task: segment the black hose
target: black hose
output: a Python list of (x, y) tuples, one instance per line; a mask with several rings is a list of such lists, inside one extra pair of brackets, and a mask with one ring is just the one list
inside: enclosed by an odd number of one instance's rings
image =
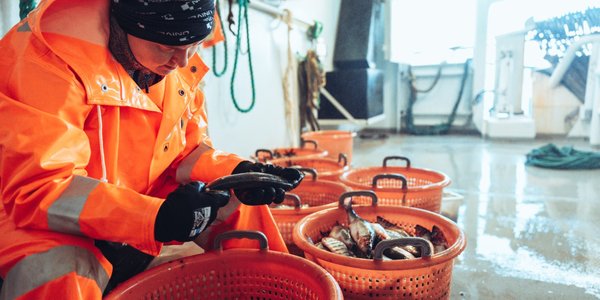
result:
[[(417, 126), (414, 124), (413, 107), (416, 101), (418, 92), (414, 84), (414, 79), (412, 73), (409, 68), (409, 81), (410, 91), (409, 102), (406, 115), (406, 128), (408, 133), (416, 135), (436, 135), (447, 134), (453, 123), (464, 91), (469, 73), (471, 59), (467, 59), (464, 64), (463, 73), (461, 80), (460, 89), (451, 113), (446, 122), (438, 125), (425, 125)], [(426, 91), (430, 91), (433, 87), (433, 86), (426, 90)]]

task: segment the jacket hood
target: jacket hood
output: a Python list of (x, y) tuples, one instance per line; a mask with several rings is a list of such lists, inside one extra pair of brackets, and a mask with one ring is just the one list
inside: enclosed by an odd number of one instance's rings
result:
[[(65, 62), (80, 79), (85, 87), (89, 104), (124, 106), (134, 107), (147, 110), (160, 111), (158, 107), (150, 100), (130, 77), (120, 64), (114, 59), (108, 48), (109, 28), (109, 0), (88, 0), (84, 1), (64, 0), (50, 0), (41, 2), (37, 8), (23, 21), (18, 30), (24, 31), (28, 30)], [(203, 62), (199, 55), (195, 54), (190, 60), (186, 67), (175, 70), (166, 77), (178, 77), (192, 90), (196, 89), (200, 81), (209, 69)]]

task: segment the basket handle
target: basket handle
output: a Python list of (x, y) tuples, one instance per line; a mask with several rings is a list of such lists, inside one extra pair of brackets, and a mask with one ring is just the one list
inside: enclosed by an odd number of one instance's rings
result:
[(213, 249), (216, 250), (222, 251), (222, 242), (226, 240), (235, 239), (242, 239), (244, 238), (257, 240), (259, 242), (260, 250), (268, 250), (268, 242), (267, 238), (264, 233), (259, 231), (239, 230), (235, 230), (233, 231), (229, 231), (219, 234), (215, 238)]
[(257, 149), (255, 152), (255, 156), (258, 162), (259, 160), (260, 162), (259, 154), (264, 152), (268, 154), (268, 157), (263, 160), (263, 162), (267, 161), (268, 159), (272, 159), (273, 157), (273, 152), (271, 150), (265, 149)]
[(312, 175), (313, 181), (316, 181), (318, 176), (317, 173), (316, 169), (312, 168), (296, 168), (300, 171), (306, 173), (310, 173), (308, 174)]
[(407, 181), (406, 177), (400, 174), (396, 173), (386, 173), (382, 174), (378, 174), (373, 177), (372, 182), (372, 188), (377, 188), (377, 182), (382, 179), (396, 179), (402, 181), (402, 187), (403, 193), (406, 193), (407, 189)]
[(376, 246), (374, 250), (373, 259), (376, 260), (383, 260), (383, 252), (387, 249), (397, 246), (407, 246), (409, 245), (419, 247), (421, 248), (421, 257), (428, 258), (432, 257), (433, 251), (433, 246), (431, 242), (423, 238), (417, 237), (407, 237), (403, 238), (400, 238), (380, 241)]
[(286, 200), (292, 200), (290, 201), (294, 202), (294, 206), (297, 210), (298, 209), (301, 207), (302, 203), (300, 198), (297, 194), (289, 193), (285, 193), (284, 198)]
[(406, 162), (406, 168), (411, 168), (411, 164), (410, 160), (406, 157), (400, 156), (387, 156), (389, 157), (385, 157), (383, 161), (383, 167), (387, 167), (387, 161), (390, 160), (402, 160)]
[(338, 157), (338, 164), (342, 162), (343, 160), (343, 165), (344, 167), (347, 166), (347, 158), (346, 154), (342, 153), (340, 153)]
[(401, 181), (402, 181), (402, 203), (401, 201), (402, 206), (406, 206), (406, 197), (408, 190), (407, 185), (407, 181), (406, 177), (400, 174), (396, 173), (388, 173), (384, 174), (378, 174), (373, 177), (372, 183), (372, 187), (373, 189), (377, 188), (377, 184), (378, 180), (383, 179), (397, 179)]
[(311, 140), (306, 140), (302, 139), (301, 142), (301, 148), (304, 148), (305, 146), (305, 144), (311, 144), (313, 145), (315, 150), (318, 148), (318, 144), (317, 141)]
[[(374, 191), (368, 190), (360, 190), (358, 191), (352, 191), (346, 192), (341, 195), (339, 199), (339, 207), (345, 207), (344, 202), (346, 198), (351, 198), (355, 196), (366, 196), (371, 198), (372, 200), (372, 206), (377, 206), (378, 198), (377, 200), (377, 196)], [(351, 200), (350, 202), (350, 206), (352, 204)]]

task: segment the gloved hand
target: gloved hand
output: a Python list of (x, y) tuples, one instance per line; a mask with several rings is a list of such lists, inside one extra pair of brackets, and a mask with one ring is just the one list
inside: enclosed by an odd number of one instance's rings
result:
[[(255, 163), (248, 161), (243, 161), (233, 170), (232, 174), (235, 174), (251, 172), (258, 172), (270, 174), (278, 176), (292, 184), (292, 189), (298, 186), (304, 177), (305, 174), (294, 168), (285, 168), (277, 166), (271, 164)], [(243, 203), (247, 205), (258, 205), (275, 203), (278, 204), (283, 202), (286, 190), (279, 187), (260, 187), (262, 188), (242, 189), (234, 189), (234, 192), (237, 198)]]
[(216, 218), (218, 210), (229, 202), (230, 194), (228, 191), (206, 191), (204, 182), (191, 182), (185, 185), (181, 185), (167, 196), (166, 199), (160, 208), (157, 215), (154, 229), (155, 239), (161, 242), (177, 241), (182, 242), (191, 241), (210, 225)]

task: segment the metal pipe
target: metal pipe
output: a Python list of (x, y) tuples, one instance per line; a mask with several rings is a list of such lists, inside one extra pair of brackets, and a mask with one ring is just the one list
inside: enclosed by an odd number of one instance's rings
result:
[[(274, 16), (280, 18), (278, 17), (283, 17), (287, 14), (281, 9), (279, 9), (259, 1), (253, 1), (249, 3), (249, 7), (258, 11), (266, 13)], [(310, 27), (314, 25), (314, 22), (310, 22), (300, 18), (298, 18), (294, 16), (293, 18), (294, 22), (295, 22), (303, 26), (303, 30), (305, 30)]]
[(575, 57), (577, 51), (584, 45), (588, 43), (600, 42), (600, 34), (591, 34), (593, 35), (583, 36), (579, 39), (573, 42), (568, 48), (560, 62), (557, 65), (550, 78), (549, 83), (550, 88), (556, 88), (560, 83), (564, 75), (570, 66), (571, 63)]

